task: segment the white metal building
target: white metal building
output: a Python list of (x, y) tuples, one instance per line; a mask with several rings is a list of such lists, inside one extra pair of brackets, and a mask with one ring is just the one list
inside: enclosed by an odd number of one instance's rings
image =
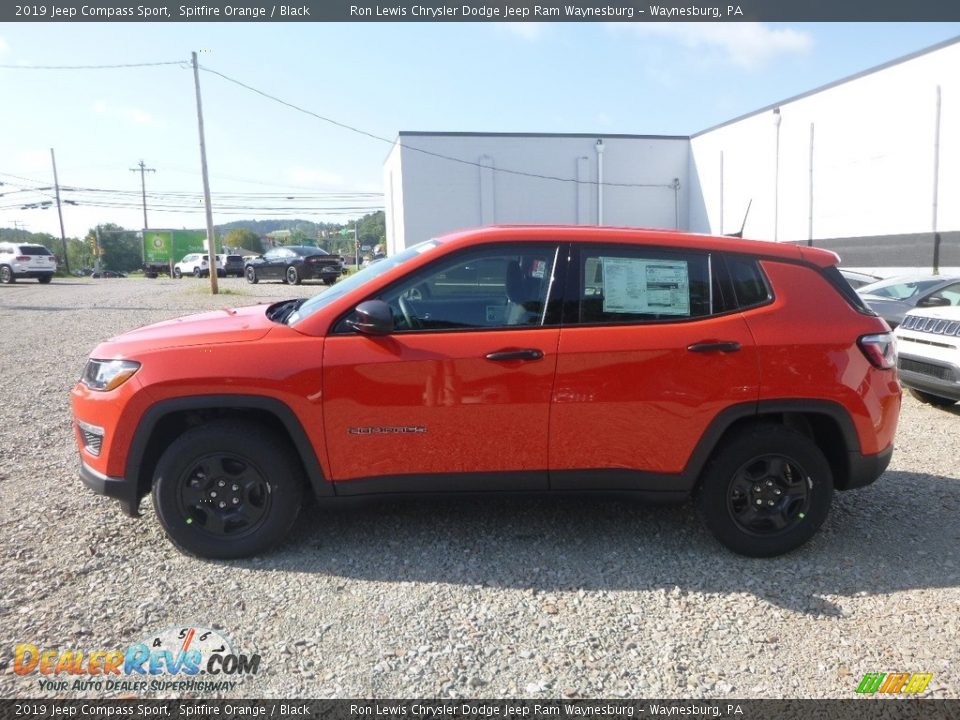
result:
[(829, 247), (833, 239), (901, 237), (932, 235), (935, 187), (938, 200), (936, 223), (940, 231), (960, 231), (960, 37), (925, 50), (753, 112), (691, 136), (510, 134), (401, 132), (384, 165), (388, 253), (447, 231), (496, 223), (548, 223), (624, 225), (682, 229), (718, 234), (739, 231), (749, 203), (745, 237), (807, 242)]

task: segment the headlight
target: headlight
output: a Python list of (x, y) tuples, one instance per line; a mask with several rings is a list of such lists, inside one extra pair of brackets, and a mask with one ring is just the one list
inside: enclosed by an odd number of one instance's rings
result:
[(120, 386), (136, 373), (140, 367), (140, 363), (126, 360), (102, 360), (90, 359), (87, 363), (80, 381), (92, 390), (103, 391), (110, 391)]

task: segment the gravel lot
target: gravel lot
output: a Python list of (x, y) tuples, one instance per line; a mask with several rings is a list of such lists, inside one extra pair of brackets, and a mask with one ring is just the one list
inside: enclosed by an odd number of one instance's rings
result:
[[(91, 494), (79, 483), (67, 394), (97, 341), (136, 326), (196, 311), (321, 292), (323, 286), (248, 285), (241, 280), (221, 280), (229, 293), (212, 298), (196, 280), (62, 280), (45, 287), (28, 281), (0, 288), (0, 335), (3, 339), (0, 395), (0, 697), (43, 697), (35, 676), (13, 675), (12, 647), (25, 641), (49, 648), (91, 650), (121, 648), (167, 626), (221, 627), (241, 652), (262, 654), (261, 672), (226, 694), (231, 697), (562, 697), (850, 697), (865, 672), (933, 672), (929, 696), (960, 698), (957, 646), (960, 612), (960, 486), (957, 467), (959, 411), (928, 408), (906, 397), (892, 466), (880, 481), (864, 490), (836, 496), (829, 521), (815, 540), (793, 555), (768, 561), (739, 558), (719, 547), (688, 507), (657, 508), (619, 500), (543, 499), (382, 503), (304, 512), (288, 542), (274, 553), (251, 561), (207, 562), (181, 556), (166, 542), (147, 500), (141, 520), (126, 518), (114, 502)], [(100, 697), (102, 693), (70, 691), (61, 697)]]

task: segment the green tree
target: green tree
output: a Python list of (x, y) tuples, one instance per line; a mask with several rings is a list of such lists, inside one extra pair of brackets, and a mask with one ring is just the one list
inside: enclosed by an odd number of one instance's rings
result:
[(233, 248), (240, 248), (258, 253), (262, 253), (264, 250), (262, 241), (258, 233), (247, 228), (236, 228), (228, 231), (225, 236), (223, 241), (226, 246)]
[(99, 229), (99, 244), (101, 251), (101, 265), (103, 269), (126, 272), (140, 268), (142, 264), (142, 248), (141, 241), (136, 231), (127, 230), (118, 225), (111, 223), (105, 223), (89, 230), (84, 241), (92, 244), (95, 240), (97, 229)]

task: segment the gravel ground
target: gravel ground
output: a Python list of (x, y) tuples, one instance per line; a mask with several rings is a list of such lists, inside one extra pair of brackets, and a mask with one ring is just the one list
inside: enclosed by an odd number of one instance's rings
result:
[(240, 279), (220, 281), (227, 294), (212, 298), (196, 280), (58, 280), (46, 287), (29, 281), (0, 287), (0, 337), (4, 337), (0, 395), (0, 697), (101, 697), (103, 692), (41, 692), (36, 677), (13, 674), (12, 647), (27, 641), (47, 648), (92, 650), (121, 648), (167, 626), (221, 627), (241, 652), (262, 654), (261, 671), (227, 693), (228, 697), (826, 697), (849, 698), (865, 672), (933, 672), (929, 696), (960, 698), (960, 670), (956, 664), (960, 592), (960, 482), (957, 467), (957, 410), (930, 409), (906, 397), (892, 465), (883, 478), (867, 489), (837, 496), (827, 525), (809, 545), (779, 560), (750, 560), (727, 553), (705, 531), (689, 507), (657, 508), (621, 500), (543, 499), (380, 503), (304, 512), (287, 543), (267, 556), (248, 561), (206, 562), (179, 555), (164, 538), (148, 501), (141, 520), (126, 518), (113, 502), (89, 493), (79, 482), (67, 393), (97, 341), (136, 326), (190, 312), (320, 292), (323, 286), (248, 285)]

